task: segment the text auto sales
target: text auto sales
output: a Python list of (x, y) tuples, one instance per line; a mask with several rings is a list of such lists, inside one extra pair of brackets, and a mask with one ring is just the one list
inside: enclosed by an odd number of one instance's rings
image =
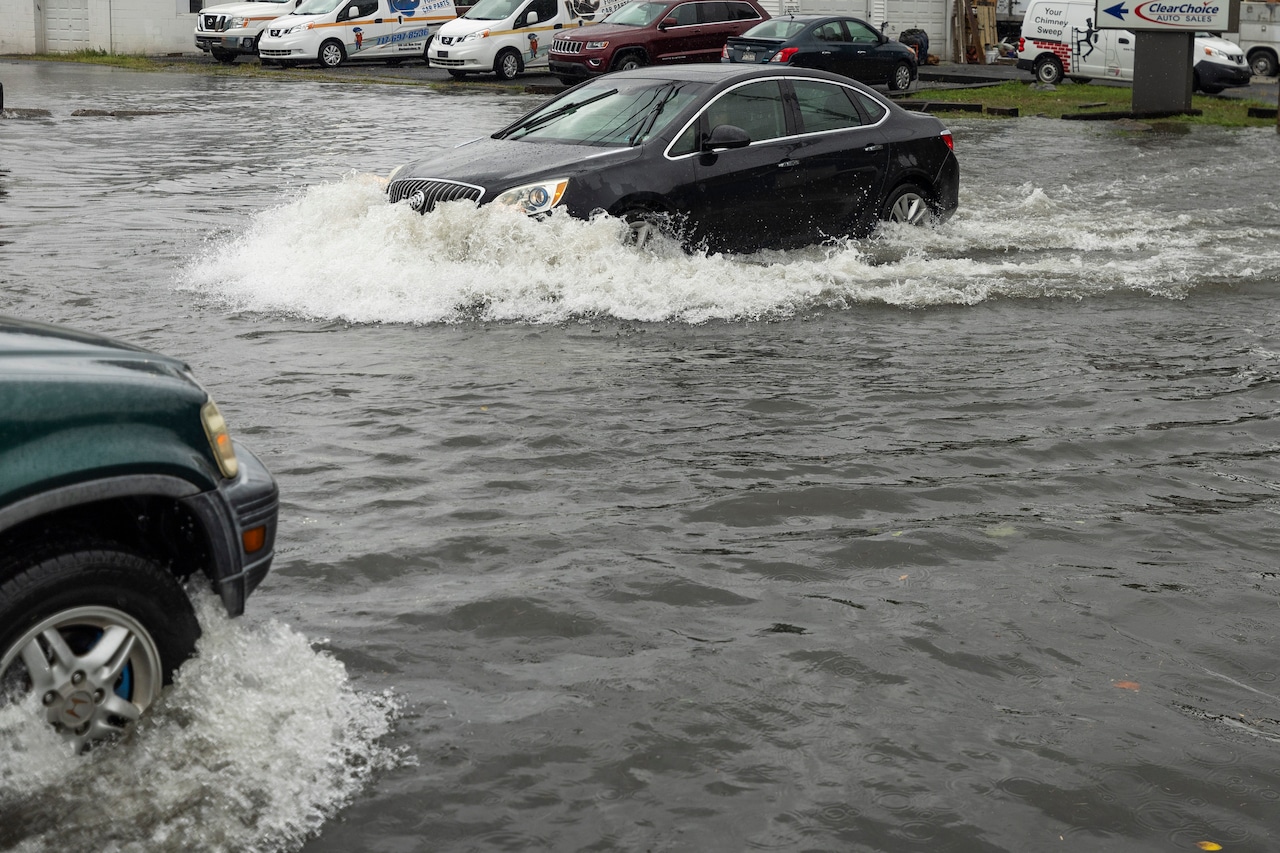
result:
[(1139, 5), (1135, 10), (1138, 16), (1148, 21), (1178, 25), (1211, 24), (1220, 13), (1220, 6), (1197, 3), (1174, 3), (1152, 2)]

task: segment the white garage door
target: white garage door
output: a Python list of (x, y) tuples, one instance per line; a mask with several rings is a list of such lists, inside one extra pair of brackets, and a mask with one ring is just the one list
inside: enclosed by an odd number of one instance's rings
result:
[[(886, 0), (885, 7), (884, 20), (889, 22), (889, 34), (894, 37), (908, 29), (924, 29), (929, 37), (929, 51), (943, 59), (950, 59), (948, 18), (950, 4), (932, 0)], [(880, 21), (873, 22), (878, 26)]]
[(88, 0), (45, 0), (44, 6), (45, 24), (45, 49), (50, 52), (69, 52), (90, 48), (89, 27)]

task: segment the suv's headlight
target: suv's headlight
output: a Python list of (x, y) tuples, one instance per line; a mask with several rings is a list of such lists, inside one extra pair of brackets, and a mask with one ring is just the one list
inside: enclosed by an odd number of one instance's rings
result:
[(235, 17), (230, 19), (228, 27), (230, 29), (240, 29), (245, 27), (248, 23), (250, 19), (247, 17)]
[(495, 199), (495, 203), (509, 206), (529, 215), (547, 212), (559, 202), (568, 184), (568, 178), (550, 180), (518, 187), (505, 191)]
[(585, 49), (590, 50), (601, 50), (607, 47), (609, 41), (588, 41), (585, 45)]
[(226, 423), (215, 402), (210, 397), (201, 408), (201, 420), (219, 468), (225, 477), (233, 480), (238, 472), (238, 462)]

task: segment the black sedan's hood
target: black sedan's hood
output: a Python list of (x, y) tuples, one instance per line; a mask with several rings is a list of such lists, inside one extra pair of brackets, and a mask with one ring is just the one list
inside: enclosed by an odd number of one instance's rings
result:
[(640, 147), (620, 148), (505, 140), (485, 137), (459, 146), (447, 152), (411, 163), (396, 175), (396, 181), (408, 179), (440, 179), (476, 185), (486, 189), (485, 201), (491, 201), (493, 194), (524, 183), (549, 178), (571, 176), (583, 171), (597, 169), (604, 163), (616, 163), (634, 159), (641, 151)]

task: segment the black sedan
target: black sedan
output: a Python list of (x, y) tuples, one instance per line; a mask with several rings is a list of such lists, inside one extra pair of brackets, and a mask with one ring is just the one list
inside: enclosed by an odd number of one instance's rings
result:
[(616, 72), (574, 87), (494, 134), (395, 169), (387, 180), (388, 199), (425, 213), (444, 202), (465, 199), (477, 204), (498, 203), (537, 217), (556, 209), (585, 220), (602, 212), (627, 220), (641, 239), (656, 226), (674, 233), (687, 247), (727, 252), (808, 244), (836, 236), (867, 234), (878, 219), (924, 224), (946, 220), (957, 207), (959, 171), (950, 133), (935, 117), (905, 111), (867, 87), (832, 73), (779, 66), (693, 65)]
[(764, 21), (737, 37), (730, 37), (722, 53), (722, 61), (748, 63), (782, 63), (798, 67), (824, 69), (868, 84), (886, 84), (890, 90), (906, 90), (917, 77), (917, 54), (911, 47), (892, 40), (864, 21), (850, 17), (823, 15), (792, 15)]

